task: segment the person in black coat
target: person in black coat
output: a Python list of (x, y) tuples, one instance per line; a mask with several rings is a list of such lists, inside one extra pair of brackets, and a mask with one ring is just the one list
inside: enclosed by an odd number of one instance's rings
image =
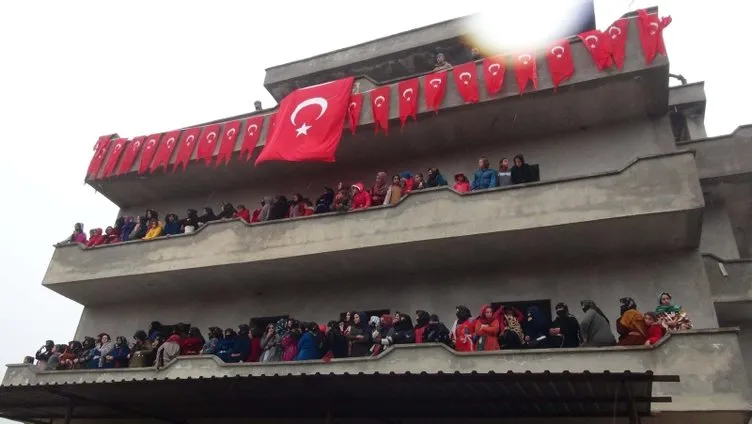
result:
[(198, 222), (202, 225), (207, 223), (210, 222), (218, 220), (218, 218), (213, 211), (214, 210), (210, 207), (205, 207), (204, 210), (204, 214), (198, 217)]
[(514, 165), (511, 170), (511, 178), (512, 184), (520, 184), (524, 183), (533, 182), (532, 170), (530, 165), (526, 163), (523, 154), (519, 154), (514, 157)]
[(568, 306), (564, 303), (558, 303), (555, 308), (557, 316), (551, 324), (549, 331), (549, 337), (552, 339), (561, 338), (560, 347), (573, 348), (579, 347), (582, 342), (582, 339), (580, 331), (580, 325), (576, 317), (569, 313)]
[(277, 220), (287, 218), (289, 207), (288, 202), (285, 196), (281, 195), (276, 195), (271, 206), (269, 216), (269, 220)]
[(400, 314), (399, 321), (395, 322), (393, 328), (393, 333), (387, 337), (381, 339), (381, 344), (387, 346), (395, 344), (407, 344), (415, 342), (415, 335), (414, 328), (411, 317), (406, 314)]
[(348, 342), (345, 336), (342, 332), (337, 321), (330, 321), (328, 324), (324, 339), (324, 345), (323, 349), (325, 356), (329, 351), (334, 358), (344, 358), (348, 357)]

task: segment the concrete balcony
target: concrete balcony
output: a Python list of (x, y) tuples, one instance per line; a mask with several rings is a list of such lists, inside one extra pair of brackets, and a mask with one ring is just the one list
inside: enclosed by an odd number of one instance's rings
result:
[[(458, 152), (475, 152), (469, 162), (474, 163), (479, 155), (498, 145), (499, 140), (526, 140), (545, 135), (567, 133), (652, 117), (665, 115), (669, 109), (668, 59), (660, 54), (650, 66), (645, 64), (635, 18), (630, 18), (624, 68), (620, 70), (613, 68), (599, 72), (590, 55), (579, 39), (570, 39), (575, 69), (572, 79), (565, 82), (554, 93), (544, 51), (537, 52), (539, 83), (538, 90), (529, 87), (523, 96), (519, 95), (511, 56), (508, 61), (504, 87), (499, 93), (489, 96), (480, 80), (480, 102), (468, 106), (458, 93), (452, 75), (448, 76), (446, 94), (438, 115), (428, 111), (423, 96), (419, 99), (418, 122), (409, 122), (403, 132), (399, 130), (397, 82), (384, 83), (361, 77), (357, 82), (361, 93), (381, 84), (389, 85), (391, 94), (389, 135), (374, 135), (370, 101), (364, 102), (356, 135), (345, 129), (337, 153), (337, 163), (270, 163), (254, 168), (252, 163), (238, 157), (243, 141), (237, 140), (233, 159), (229, 166), (207, 167), (193, 159), (185, 172), (138, 175), (135, 167), (125, 175), (108, 179), (88, 180), (91, 186), (122, 208), (137, 207), (142, 209), (167, 199), (205, 197), (209, 193), (244, 189), (248, 187), (272, 187), (281, 180), (307, 180), (331, 174), (333, 182), (353, 169), (368, 169), (368, 175), (375, 174), (374, 166), (385, 167), (413, 158), (410, 168), (430, 166), (421, 160), (438, 152), (456, 157)], [(253, 157), (257, 156), (264, 144), (270, 120), (268, 115)], [(617, 137), (608, 137), (601, 145), (604, 151), (610, 149), (609, 143), (618, 143)], [(478, 76), (482, 79), (482, 64), (478, 63)]]
[(730, 134), (721, 136), (705, 138), (677, 143), (678, 148), (694, 149), (696, 153), (697, 166), (703, 185), (710, 184), (748, 182), (752, 181), (752, 130), (752, 124), (741, 126)]
[[(741, 422), (750, 416), (749, 389), (736, 328), (687, 331), (667, 337), (651, 349), (643, 346), (623, 347), (458, 353), (440, 344), (400, 345), (387, 350), (380, 357), (339, 359), (327, 363), (316, 361), (255, 364), (225, 364), (212, 356), (180, 357), (162, 370), (151, 368), (41, 372), (29, 365), (9, 365), (0, 389), (6, 395), (0, 407), (10, 410), (23, 407), (19, 414), (47, 406), (44, 412), (67, 405), (58, 399), (70, 394), (72, 399), (87, 398), (87, 403), (76, 403), (84, 415), (89, 407), (107, 406), (103, 399), (122, 399), (117, 405), (128, 412), (128, 402), (134, 402), (145, 387), (163, 387), (170, 381), (180, 382), (177, 391), (209, 393), (240, 389), (242, 384), (266, 385), (298, 378), (290, 387), (301, 385), (301, 377), (326, 376), (345, 386), (356, 383), (355, 378), (377, 377), (384, 383), (399, 381), (408, 374), (419, 379), (422, 372), (430, 377), (443, 372), (441, 384), (457, 384), (466, 374), (487, 375), (486, 382), (459, 386), (477, 395), (488, 393), (503, 397), (503, 393), (488, 390), (487, 384), (494, 375), (511, 373), (522, 374), (570, 373), (574, 375), (566, 392), (574, 389), (577, 374), (590, 372), (631, 373), (651, 372), (658, 376), (674, 376), (673, 381), (657, 380), (647, 392), (647, 397), (662, 397), (664, 402), (652, 404), (652, 414), (663, 419), (672, 414), (681, 414), (684, 420), (662, 422), (707, 423), (716, 414), (723, 414), (726, 422)], [(143, 413), (149, 412), (158, 417), (171, 404), (161, 397), (151, 399), (146, 394), (137, 408)], [(180, 410), (198, 408), (194, 411), (199, 417), (202, 402), (213, 402), (208, 398), (196, 398), (196, 402), (189, 402), (172, 390), (166, 390), (184, 401)], [(516, 388), (523, 394), (528, 390), (540, 397), (551, 390), (524, 384)], [(609, 393), (609, 399), (600, 407), (615, 415), (615, 394)], [(585, 391), (575, 411), (600, 394)], [(121, 396), (113, 396), (112, 390), (121, 390)], [(554, 389), (559, 397), (561, 388)], [(263, 390), (255, 396), (263, 396)]]
[(375, 207), (350, 213), (332, 213), (250, 225), (240, 221), (213, 222), (194, 233), (150, 241), (136, 241), (87, 249), (74, 245), (57, 246), (42, 284), (82, 304), (91, 305), (168, 293), (206, 293), (217, 289), (252, 288), (303, 281), (307, 284), (381, 272), (388, 261), (390, 272), (409, 272), (419, 262), (429, 269), (441, 269), (457, 262), (456, 252), (474, 252), (463, 259), (462, 266), (497, 263), (500, 256), (508, 260), (538, 258), (551, 254), (559, 258), (590, 254), (660, 251), (693, 248), (699, 244), (701, 211), (704, 204), (692, 153), (683, 151), (644, 157), (628, 163), (620, 170), (462, 194), (445, 187), (413, 193), (396, 205)]
[(738, 322), (752, 320), (752, 282), (752, 259), (723, 259), (711, 254), (704, 254), (703, 256), (714, 302), (719, 305), (716, 309), (719, 321), (728, 322)]

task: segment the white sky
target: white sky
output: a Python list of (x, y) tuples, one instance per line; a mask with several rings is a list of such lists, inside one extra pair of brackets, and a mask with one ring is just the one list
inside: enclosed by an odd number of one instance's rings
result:
[[(365, 13), (358, 13), (353, 1), (176, 1), (26, 1), (0, 2), (0, 141), (7, 156), (0, 167), (3, 197), (2, 219), (6, 240), (0, 248), (2, 275), (0, 286), (0, 365), (20, 362), (25, 355), (32, 354), (47, 338), (63, 344), (73, 337), (82, 306), (40, 286), (53, 250), (51, 245), (69, 235), (74, 222), (84, 222), (87, 228), (112, 224), (118, 208), (82, 182), (97, 136), (113, 132), (129, 137), (172, 129), (250, 111), (255, 98), (270, 106), (274, 103), (263, 86), (265, 68), (481, 10), (498, 2), (378, 1)], [(752, 121), (748, 101), (752, 94), (747, 78), (750, 56), (741, 42), (748, 39), (750, 2), (725, 0), (636, 1), (635, 8), (658, 4), (662, 15), (672, 14), (673, 22), (665, 34), (672, 72), (683, 74), (690, 82), (705, 80), (708, 99), (706, 125), (709, 135), (723, 134)], [(597, 20), (622, 14), (618, 7), (628, 0), (596, 0)], [(535, 20), (537, 9), (527, 14), (514, 14), (509, 19)]]

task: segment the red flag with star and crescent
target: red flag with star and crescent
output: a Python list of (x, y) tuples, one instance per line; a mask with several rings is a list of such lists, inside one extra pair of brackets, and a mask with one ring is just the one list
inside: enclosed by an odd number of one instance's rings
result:
[(424, 77), (424, 89), (426, 105), (427, 109), (438, 113), (442, 101), (444, 97), (446, 88), (447, 72), (446, 70), (439, 71), (429, 74)]
[(554, 89), (555, 92), (559, 85), (566, 80), (570, 79), (574, 72), (574, 65), (573, 58), (569, 41), (567, 39), (563, 39), (551, 46), (546, 53), (546, 57)]
[(152, 161), (159, 147), (160, 140), (162, 139), (163, 133), (157, 133), (159, 134), (154, 134), (147, 137), (143, 147), (143, 151), (140, 159), (138, 173), (143, 174), (146, 170), (150, 169)]
[(90, 179), (96, 179), (111, 143), (111, 139), (113, 135), (108, 135), (104, 136), (100, 136), (94, 147), (94, 153), (89, 165), (87, 172), (87, 177)]
[(536, 57), (528, 53), (518, 54), (515, 60), (515, 70), (517, 83), (520, 94), (523, 94), (529, 82), (532, 82), (534, 89), (537, 89), (538, 81)]
[(181, 164), (184, 172), (198, 143), (202, 128), (200, 127), (193, 127), (195, 128), (190, 128), (184, 131), (180, 139), (179, 145), (175, 161), (173, 164), (172, 172), (174, 173)]
[[(240, 159), (246, 154), (246, 161), (250, 160), (254, 149), (257, 146), (260, 139), (262, 129), (265, 116), (255, 116), (246, 120), (245, 125), (245, 129), (243, 135), (243, 140), (240, 152)], [(271, 122), (267, 131), (267, 140), (272, 131)]]
[(374, 133), (377, 133), (379, 128), (383, 130), (385, 134), (388, 134), (388, 127), (390, 99), (390, 86), (384, 86), (370, 91), (370, 96), (372, 115), (374, 122)]
[(671, 17), (658, 18), (657, 14), (649, 14), (643, 8), (638, 11), (638, 19), (637, 23), (646, 64), (651, 65), (658, 52), (666, 56), (666, 51), (663, 36), (663, 31), (672, 21)]
[(351, 95), (350, 100), (348, 107), (348, 121), (350, 130), (352, 134), (355, 134), (359, 121), (363, 103), (363, 93), (355, 93)]
[(599, 30), (592, 30), (579, 34), (579, 37), (590, 54), (599, 71), (600, 71), (613, 65), (612, 50), (610, 42), (610, 38), (605, 35)]
[(453, 76), (459, 92), (465, 103), (477, 103), (479, 100), (479, 93), (477, 71), (477, 66), (475, 62), (471, 62), (453, 67)]
[(154, 159), (150, 167), (150, 172), (154, 173), (159, 167), (163, 167), (164, 172), (166, 172), (169, 161), (176, 146), (180, 134), (180, 130), (176, 130), (164, 134), (162, 143), (159, 146), (154, 156)]
[(102, 172), (102, 177), (108, 177), (112, 175), (115, 170), (117, 164), (128, 142), (128, 138), (119, 138), (113, 141), (113, 146), (110, 152)]
[(417, 119), (419, 88), (419, 78), (414, 78), (409, 80), (403, 81), (398, 84), (399, 102), (399, 117), (401, 124), (401, 128), (404, 128), (408, 117), (412, 117), (415, 122)]
[(215, 164), (217, 168), (223, 160), (225, 165), (228, 165), (232, 157), (235, 148), (237, 137), (239, 133), (241, 124), (241, 120), (235, 120), (225, 124), (223, 131), (219, 150)]
[(497, 93), (502, 89), (506, 67), (506, 62), (503, 55), (500, 55), (492, 57), (486, 58), (483, 61), (483, 75), (485, 87), (488, 94), (493, 95)]
[(214, 124), (205, 126), (198, 142), (197, 153), (197, 160), (204, 160), (207, 167), (211, 164), (216, 147), (218, 144), (221, 128), (221, 124)]
[(619, 19), (610, 26), (606, 31), (604, 35), (610, 38), (611, 48), (614, 62), (618, 69), (622, 70), (625, 59), (625, 54), (629, 23), (627, 19)]
[(283, 99), (280, 103), (274, 127), (255, 163), (257, 165), (263, 162), (276, 160), (285, 161), (313, 161), (334, 162), (336, 150), (341, 138), (352, 89), (354, 77), (349, 77), (340, 80), (295, 90)]
[(139, 136), (130, 141), (127, 146), (122, 160), (118, 168), (117, 175), (121, 175), (129, 172), (135, 161), (144, 143), (146, 136)]

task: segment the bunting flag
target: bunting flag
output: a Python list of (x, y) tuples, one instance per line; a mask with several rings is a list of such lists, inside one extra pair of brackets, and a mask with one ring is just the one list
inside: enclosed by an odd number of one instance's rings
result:
[(536, 58), (531, 54), (525, 53), (517, 56), (515, 64), (515, 70), (517, 83), (520, 94), (523, 94), (528, 82), (532, 81), (533, 86), (536, 90), (538, 84), (537, 67)]
[(623, 69), (625, 58), (625, 54), (629, 23), (627, 19), (619, 19), (610, 26), (605, 32), (605, 33), (610, 39), (611, 48), (614, 62), (619, 70)]
[(128, 138), (119, 138), (114, 141), (113, 147), (110, 152), (102, 172), (102, 177), (110, 177), (113, 173), (118, 162), (125, 147), (128, 142)]
[(579, 34), (579, 37), (590, 54), (599, 71), (609, 67), (613, 64), (612, 51), (610, 40), (610, 38), (602, 33), (598, 30), (592, 30)]
[(493, 95), (497, 93), (502, 89), (506, 67), (505, 57), (502, 55), (486, 58), (483, 60), (483, 68), (484, 72), (483, 76), (486, 89), (489, 95)]
[(113, 135), (107, 135), (103, 136), (100, 136), (93, 149), (94, 153), (89, 165), (87, 172), (87, 178), (92, 179), (96, 179), (111, 143), (111, 139)]
[(429, 74), (424, 77), (424, 89), (426, 105), (427, 109), (436, 112), (437, 114), (443, 100), (446, 88), (447, 72), (444, 70)]
[(640, 35), (640, 39), (645, 57), (646, 64), (651, 65), (658, 52), (666, 56), (666, 50), (662, 34), (664, 29), (670, 24), (672, 20), (670, 16), (659, 19), (657, 15), (653, 14), (648, 14), (644, 9), (638, 10), (638, 18), (637, 22)]
[[(167, 168), (169, 161), (176, 146), (180, 134), (180, 130), (176, 130), (164, 134), (162, 143), (159, 146), (154, 156), (154, 159), (150, 167), (150, 172), (153, 173), (160, 167), (162, 167), (164, 172), (167, 172)], [(148, 141), (147, 146), (148, 148)]]
[(574, 72), (574, 65), (570, 43), (566, 38), (556, 43), (547, 50), (546, 57), (554, 88), (554, 92), (562, 82), (571, 78)]
[(139, 164), (138, 174), (143, 174), (147, 170), (151, 168), (152, 159), (153, 159), (159, 147), (159, 143), (162, 138), (163, 134), (159, 133), (148, 136), (144, 145)]
[(475, 62), (471, 62), (453, 67), (453, 76), (459, 92), (465, 103), (477, 103), (479, 100), (479, 93), (477, 71), (477, 66)]
[(363, 93), (356, 93), (351, 95), (350, 100), (348, 107), (348, 121), (351, 132), (354, 135), (358, 126), (363, 103)]
[(188, 164), (194, 151), (201, 133), (202, 127), (193, 127), (195, 128), (190, 128), (184, 131), (180, 139), (178, 150), (172, 169), (173, 174), (177, 169), (181, 164), (184, 172)]
[(130, 141), (126, 147), (124, 155), (117, 172), (117, 175), (121, 175), (129, 172), (135, 161), (137, 157), (140, 152), (146, 138), (146, 136), (139, 136)]
[(234, 152), (237, 138), (240, 130), (241, 122), (239, 119), (225, 124), (222, 135), (221, 143), (215, 164), (217, 168), (223, 160), (226, 167), (231, 160), (233, 152)]
[(409, 80), (400, 82), (398, 85), (399, 101), (399, 116), (401, 124), (401, 129), (403, 129), (409, 116), (412, 117), (415, 122), (417, 119), (419, 88), (419, 78), (414, 78)]
[(390, 105), (390, 86), (383, 86), (370, 91), (370, 95), (372, 115), (374, 122), (374, 133), (377, 133), (379, 128), (381, 128), (385, 134), (388, 134), (389, 107)]
[(204, 160), (207, 167), (211, 164), (216, 146), (218, 145), (219, 136), (221, 128), (221, 124), (211, 124), (213, 125), (206, 126), (203, 131), (199, 140), (197, 150), (197, 160)]
[[(264, 116), (255, 116), (246, 120), (245, 124), (245, 128), (243, 136), (243, 140), (240, 152), (241, 159), (245, 153), (246, 156), (246, 161), (250, 160), (253, 152), (260, 139), (262, 129), (264, 120)], [(271, 131), (271, 124), (267, 130), (267, 139)]]

